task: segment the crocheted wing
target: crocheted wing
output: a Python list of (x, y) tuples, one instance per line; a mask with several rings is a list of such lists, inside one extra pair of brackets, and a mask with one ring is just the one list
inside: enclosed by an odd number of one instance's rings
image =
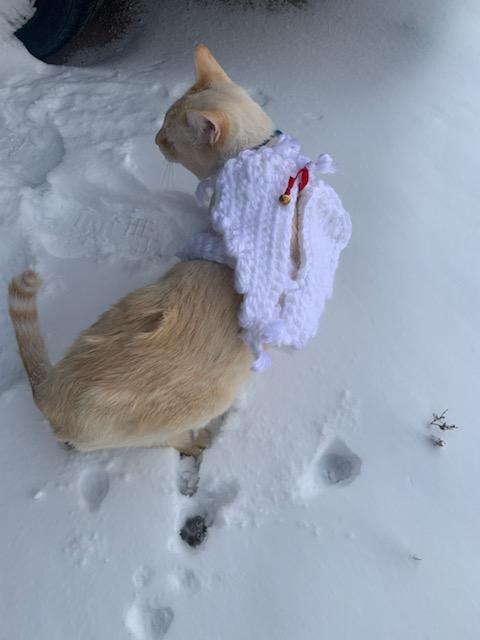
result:
[(284, 330), (283, 343), (296, 348), (302, 348), (317, 331), (319, 319), (324, 309), (326, 301), (331, 297), (333, 291), (334, 277), (340, 254), (349, 241), (351, 233), (351, 221), (334, 189), (325, 183), (317, 176), (312, 176), (311, 181), (299, 199), (299, 224), (300, 266), (296, 279), (296, 285), (285, 296), (281, 314)]
[(244, 296), (239, 318), (246, 341), (256, 354), (260, 355), (262, 342), (275, 342), (269, 334), (280, 318), (280, 302), (290, 280), (290, 246), (294, 211), (295, 193), (292, 192), (292, 203), (286, 206), (279, 203), (279, 195), (283, 193), (290, 175), (294, 175), (304, 160), (299, 154), (299, 144), (286, 137), (273, 148), (266, 147), (256, 150), (247, 150), (227, 162), (217, 178), (214, 205), (212, 211), (212, 220), (215, 231), (223, 236), (226, 252), (235, 262), (236, 290)]

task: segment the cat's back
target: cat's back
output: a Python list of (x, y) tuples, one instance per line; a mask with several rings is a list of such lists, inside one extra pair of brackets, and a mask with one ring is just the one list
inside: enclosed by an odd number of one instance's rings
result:
[(233, 380), (248, 375), (252, 357), (239, 335), (238, 312), (242, 298), (235, 292), (232, 269), (212, 262), (195, 260), (177, 264), (158, 282), (130, 293), (108, 310), (88, 329), (81, 334), (55, 369), (55, 381), (49, 380), (49, 393), (71, 398), (69, 404), (84, 404), (89, 401), (104, 403), (106, 397), (153, 397), (165, 407), (173, 398), (186, 393), (190, 402), (194, 402), (216, 388), (230, 387)]

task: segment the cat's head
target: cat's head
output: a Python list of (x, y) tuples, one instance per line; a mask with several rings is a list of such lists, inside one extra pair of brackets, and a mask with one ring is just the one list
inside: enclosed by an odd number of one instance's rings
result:
[(168, 161), (180, 163), (201, 179), (213, 174), (227, 159), (236, 155), (242, 150), (260, 144), (272, 134), (274, 128), (271, 119), (253, 99), (239, 86), (233, 83), (206, 46), (200, 44), (195, 51), (196, 82), (185, 94), (170, 107), (166, 114), (163, 126), (157, 134), (155, 140), (161, 151)]

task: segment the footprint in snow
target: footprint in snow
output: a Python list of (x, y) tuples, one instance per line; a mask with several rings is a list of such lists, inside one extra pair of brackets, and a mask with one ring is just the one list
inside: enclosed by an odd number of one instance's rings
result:
[(153, 578), (155, 573), (153, 568), (148, 565), (141, 565), (134, 573), (132, 579), (134, 585), (136, 589), (142, 589), (149, 585)]
[(314, 496), (328, 488), (337, 486), (338, 487), (347, 485), (351, 483), (357, 478), (360, 473), (362, 465), (362, 461), (360, 457), (351, 450), (342, 439), (337, 437), (335, 438), (326, 445), (322, 445), (312, 461), (306, 468), (299, 480), (299, 492), (301, 497), (305, 498), (309, 498)]
[(17, 177), (32, 187), (38, 187), (44, 183), (49, 173), (62, 163), (66, 153), (63, 138), (57, 127), (47, 119), (43, 118), (42, 122), (38, 122), (37, 127), (33, 126), (23, 134), (12, 132), (12, 149), (9, 161)]
[(198, 489), (200, 468), (202, 459), (201, 455), (197, 457), (183, 455), (185, 456), (180, 456), (178, 476), (177, 483), (179, 492), (183, 495), (190, 497), (194, 495)]
[(82, 503), (91, 511), (97, 511), (100, 507), (109, 491), (110, 484), (109, 475), (107, 471), (100, 469), (88, 469), (83, 472), (80, 478), (79, 485), (79, 489)]
[(137, 601), (132, 604), (128, 610), (125, 617), (125, 625), (132, 637), (138, 640), (159, 640), (165, 637), (171, 625), (174, 618), (174, 613), (172, 609), (161, 605), (157, 599), (150, 601)]
[(317, 465), (318, 474), (325, 484), (330, 485), (345, 485), (353, 482), (360, 472), (362, 463), (361, 458), (350, 450), (344, 442), (340, 438), (336, 438), (331, 444), (320, 458)]
[(191, 594), (196, 593), (201, 589), (201, 583), (195, 572), (188, 568), (178, 567), (173, 569), (167, 577), (167, 586), (174, 592), (179, 592), (184, 591)]
[(198, 500), (192, 514), (186, 518), (182, 527), (179, 533), (182, 540), (191, 547), (197, 547), (204, 541), (207, 535), (208, 529), (211, 525), (218, 521), (222, 510), (236, 500), (239, 490), (238, 483), (233, 480), (221, 486), (209, 485), (197, 493)]

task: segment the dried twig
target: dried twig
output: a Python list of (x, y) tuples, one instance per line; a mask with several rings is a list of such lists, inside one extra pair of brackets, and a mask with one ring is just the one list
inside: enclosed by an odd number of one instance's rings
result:
[(441, 430), (445, 431), (446, 430), (455, 430), (459, 428), (454, 424), (441, 424), (437, 425), (435, 426), (438, 426)]
[(440, 423), (445, 421), (445, 417), (448, 411), (448, 409), (446, 409), (439, 415), (435, 413), (432, 414), (432, 419), (430, 423), (431, 425), (435, 425), (436, 426), (440, 421)]
[(455, 424), (447, 424), (446, 419), (446, 415), (449, 409), (445, 409), (440, 415), (433, 413), (432, 418), (430, 425), (435, 426), (444, 431), (450, 430), (454, 430), (458, 428)]

